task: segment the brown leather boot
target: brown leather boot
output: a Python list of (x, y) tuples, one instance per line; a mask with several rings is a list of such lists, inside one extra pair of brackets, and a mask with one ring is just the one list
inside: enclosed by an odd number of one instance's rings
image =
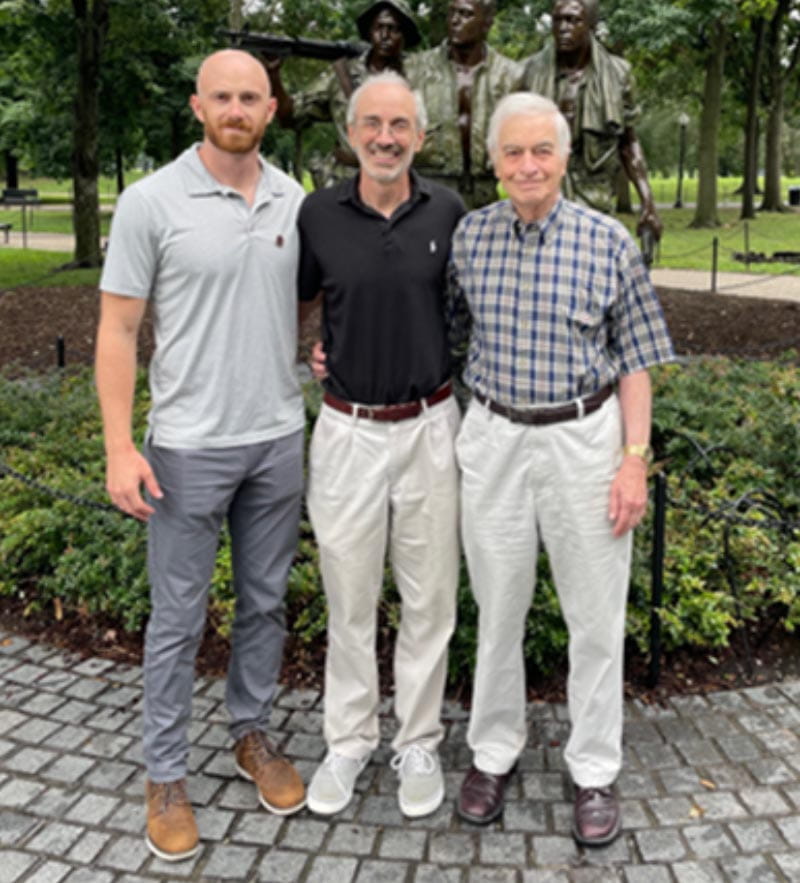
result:
[(147, 779), (145, 786), (145, 792), (147, 808), (147, 825), (146, 842), (153, 854), (166, 861), (178, 861), (187, 859), (195, 855), (200, 848), (198, 832), (192, 808), (187, 795), (185, 779), (162, 783), (155, 783)]
[(256, 783), (261, 804), (268, 810), (279, 815), (286, 815), (299, 811), (305, 804), (305, 787), (294, 766), (272, 745), (263, 732), (254, 730), (247, 733), (236, 742), (235, 749), (236, 768), (242, 777)]

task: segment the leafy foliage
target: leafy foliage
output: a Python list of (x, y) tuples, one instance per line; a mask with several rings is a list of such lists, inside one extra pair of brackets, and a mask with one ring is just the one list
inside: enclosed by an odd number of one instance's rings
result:
[[(779, 517), (796, 525), (800, 519), (800, 470), (796, 469), (800, 440), (800, 380), (792, 360), (748, 363), (717, 358), (664, 367), (654, 372), (654, 440), (658, 462), (668, 475), (669, 504), (666, 523), (665, 596), (660, 610), (665, 648), (726, 646), (741, 625), (775, 615), (789, 631), (800, 625), (800, 534), (775, 525)], [(149, 609), (145, 569), (145, 531), (141, 525), (118, 514), (51, 497), (15, 478), (0, 478), (0, 594), (22, 596), (33, 610), (69, 607), (110, 614), (129, 630), (141, 629)], [(0, 462), (61, 493), (103, 504), (104, 458), (94, 390), (88, 370), (72, 374), (0, 379)], [(288, 622), (301, 644), (312, 648), (324, 639), (327, 613), (318, 567), (318, 554), (309, 523), (303, 520), (299, 545), (289, 579)], [(568, 639), (545, 556), (541, 557), (523, 650), (530, 666), (545, 673), (564, 663)], [(648, 648), (650, 615), (652, 522), (637, 531), (628, 615), (628, 636), (645, 653)], [(478, 631), (478, 613), (463, 565), (458, 593), (459, 622), (450, 647), (450, 678), (453, 685), (468, 681), (474, 665)], [(223, 635), (230, 634), (234, 605), (229, 539), (223, 534), (210, 590), (209, 619)], [(384, 629), (396, 627), (400, 613), (398, 596), (387, 565), (380, 614)], [(143, 374), (137, 391), (135, 421), (141, 436), (148, 402)], [(306, 388), (307, 436), (319, 407), (319, 387)]]

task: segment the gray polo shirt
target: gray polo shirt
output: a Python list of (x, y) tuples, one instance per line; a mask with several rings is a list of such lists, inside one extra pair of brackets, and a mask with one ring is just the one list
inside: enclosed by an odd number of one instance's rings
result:
[(304, 412), (295, 363), (297, 340), (297, 305), (296, 278), (299, 247), (295, 219), (304, 194), (298, 183), (261, 159), (262, 172), (254, 204), (250, 207), (239, 193), (218, 183), (202, 164), (195, 144), (170, 164), (125, 190), (117, 204), (101, 285), (103, 292), (152, 300), (156, 346), (150, 369), (152, 404), (149, 416), (150, 436), (154, 444), (171, 448), (222, 448), (257, 443), (290, 434), (304, 426)]

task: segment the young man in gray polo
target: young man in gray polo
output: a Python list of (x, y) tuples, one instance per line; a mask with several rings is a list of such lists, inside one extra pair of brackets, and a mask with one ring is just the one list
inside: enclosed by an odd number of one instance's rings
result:
[[(148, 523), (148, 558), (152, 611), (146, 634), (144, 665), (144, 756), (147, 769), (147, 844), (159, 858), (175, 861), (193, 856), (199, 848), (197, 829), (185, 788), (194, 663), (204, 624), (208, 590), (222, 521), (227, 518), (231, 533), (236, 605), (226, 696), (238, 772), (256, 783), (262, 805), (284, 815), (304, 806), (304, 786), (295, 769), (265, 737), (281, 661), (284, 631), (283, 604), (288, 571), (295, 548), (302, 490), (303, 404), (295, 370), (297, 237), (295, 223), (303, 192), (295, 182), (259, 157), (260, 140), (275, 110), (264, 68), (248, 53), (226, 49), (209, 56), (200, 67), (191, 107), (204, 127), (204, 139), (154, 175), (127, 189), (118, 203), (103, 277), (96, 368), (107, 455), (107, 488), (119, 509)], [(152, 404), (144, 452), (137, 451), (131, 432), (138, 330), (148, 301), (153, 311), (157, 342), (150, 370)]]

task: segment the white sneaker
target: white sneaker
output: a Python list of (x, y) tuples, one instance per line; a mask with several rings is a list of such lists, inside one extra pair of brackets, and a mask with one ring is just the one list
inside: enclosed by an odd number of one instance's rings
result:
[(311, 780), (307, 794), (307, 806), (314, 813), (324, 815), (332, 815), (344, 809), (352, 799), (355, 782), (369, 760), (369, 755), (359, 760), (352, 759), (337, 753), (329, 751), (322, 764), (318, 767)]
[(408, 817), (419, 817), (431, 814), (440, 806), (444, 798), (444, 783), (438, 754), (427, 750), (416, 744), (412, 744), (401, 753), (395, 756), (391, 762), (391, 766), (398, 774), (400, 781), (398, 792), (399, 805), (402, 813)]

